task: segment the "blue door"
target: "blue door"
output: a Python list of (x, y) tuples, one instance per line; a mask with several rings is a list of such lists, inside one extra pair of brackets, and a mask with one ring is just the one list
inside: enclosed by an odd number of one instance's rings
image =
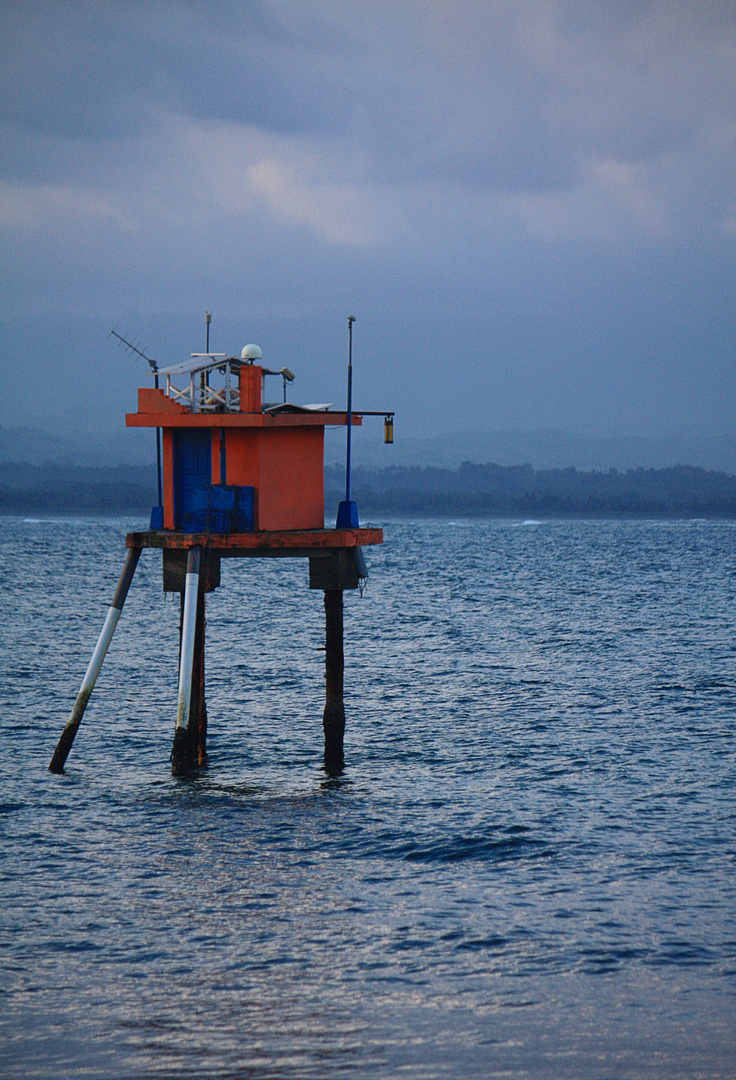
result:
[(175, 527), (185, 532), (207, 531), (208, 494), (211, 483), (211, 435), (209, 430), (204, 431), (174, 430), (174, 509)]

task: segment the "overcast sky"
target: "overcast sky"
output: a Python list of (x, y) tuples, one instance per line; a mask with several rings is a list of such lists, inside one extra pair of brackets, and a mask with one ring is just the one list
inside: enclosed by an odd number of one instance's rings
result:
[(106, 338), (113, 325), (135, 337), (163, 364), (204, 348), (204, 311), (212, 310), (211, 348), (232, 353), (255, 340), (269, 365), (296, 371), (293, 400), (344, 400), (348, 313), (354, 315), (355, 404), (397, 410), (397, 430), (413, 435), (465, 429), (555, 429), (602, 433), (733, 428), (736, 403), (736, 3), (713, 0), (558, 0), (393, 0), (262, 0), (122, 3), (0, 2), (2, 156), (0, 162), (2, 424), (120, 425), (148, 374)]

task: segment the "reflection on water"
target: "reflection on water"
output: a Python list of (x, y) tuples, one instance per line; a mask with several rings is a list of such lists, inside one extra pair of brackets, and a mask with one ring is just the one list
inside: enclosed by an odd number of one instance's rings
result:
[(322, 768), (323, 618), (321, 595), (307, 590), (305, 562), (224, 564), (223, 585), (208, 601), (209, 767), (193, 778), (173, 780), (168, 765), (175, 706), (178, 608), (160, 592), (160, 556), (144, 552), (119, 628), (63, 777), (45, 770), (85, 669), (123, 560), (124, 521), (40, 522), (0, 519), (4, 747), (2, 789), (2, 1040), (8, 1077), (120, 1076), (272, 1077), (389, 1076), (679, 1077), (732, 1076), (736, 942), (733, 861), (736, 672), (732, 628), (736, 531), (719, 523), (574, 522), (388, 523), (385, 548), (372, 552), (369, 592), (346, 597), (346, 769), (332, 778)]

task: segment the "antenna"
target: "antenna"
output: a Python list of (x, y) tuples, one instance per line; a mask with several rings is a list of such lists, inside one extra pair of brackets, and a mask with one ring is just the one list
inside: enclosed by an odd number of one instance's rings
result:
[(354, 316), (348, 316), (349, 346), (347, 392), (347, 424), (346, 447), (346, 479), (345, 500), (339, 503), (336, 524), (336, 528), (355, 528), (359, 527), (358, 513), (356, 503), (350, 499), (351, 449), (352, 403), (352, 334), (353, 324), (356, 320)]
[[(156, 373), (158, 370), (158, 365), (156, 361), (151, 358), (135, 343), (130, 341), (118, 332), (114, 327), (110, 332), (109, 336), (113, 336), (121, 342), (127, 352), (135, 354), (143, 358), (149, 365), (152, 372)], [(156, 378), (156, 388), (158, 388), (158, 381)]]
[[(124, 347), (126, 352), (142, 357), (149, 365), (154, 375), (155, 389), (159, 390), (158, 365), (156, 361), (148, 356), (136, 343), (130, 341), (113, 328), (108, 336), (114, 336)], [(158, 506), (155, 510), (155, 522), (158, 527), (162, 528), (162, 509), (163, 505), (162, 490), (161, 434), (160, 428), (156, 428), (157, 476)], [(152, 512), (151, 523), (151, 528), (154, 528), (154, 512)]]
[(349, 341), (349, 355), (348, 370), (347, 393), (347, 431), (346, 454), (346, 492), (345, 499), (349, 504), (350, 498), (351, 449), (352, 405), (352, 336), (353, 324), (356, 320), (354, 316), (348, 315)]

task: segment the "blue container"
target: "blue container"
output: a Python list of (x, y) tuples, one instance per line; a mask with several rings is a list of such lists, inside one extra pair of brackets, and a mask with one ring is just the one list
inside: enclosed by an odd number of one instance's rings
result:
[(236, 502), (236, 487), (229, 485), (212, 485), (209, 491), (209, 507), (210, 511), (232, 512), (235, 508)]
[(211, 510), (208, 513), (208, 518), (209, 532), (217, 534), (223, 534), (232, 531), (231, 526), (233, 513), (225, 511)]
[(202, 533), (207, 532), (209, 528), (208, 511), (190, 511), (182, 515), (182, 523), (181, 528), (184, 533)]
[[(209, 488), (207, 501), (203, 513), (184, 515), (184, 531), (207, 531), (217, 534), (233, 532), (254, 532), (254, 488), (250, 486), (222, 485), (213, 485)], [(196, 527), (187, 528), (187, 517), (191, 518), (191, 525)]]
[(181, 515), (181, 528), (183, 532), (190, 533), (208, 532), (218, 534), (234, 532), (254, 532), (254, 488), (250, 486), (222, 485), (213, 485), (207, 488), (190, 489), (188, 496), (189, 505), (186, 512)]
[(239, 486), (235, 488), (236, 496), (236, 506), (234, 514), (233, 527), (233, 531), (240, 532), (254, 532), (254, 488), (251, 486)]

